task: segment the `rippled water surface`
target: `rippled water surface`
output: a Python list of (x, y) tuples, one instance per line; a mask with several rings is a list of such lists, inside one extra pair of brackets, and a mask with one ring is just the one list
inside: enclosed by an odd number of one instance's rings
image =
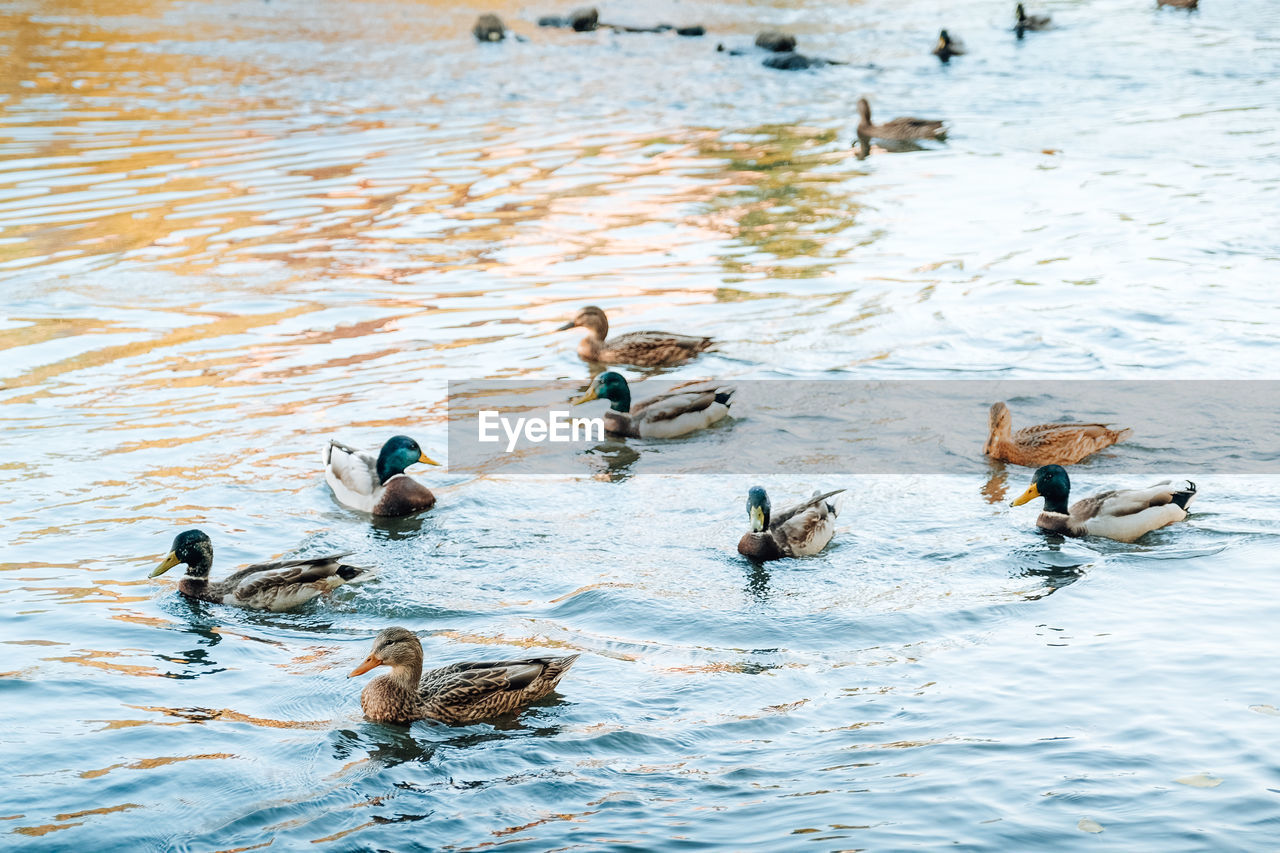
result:
[[(1174, 850), (1275, 848), (1280, 831), (1280, 668), (1275, 653), (1280, 481), (1205, 470), (1191, 519), (1132, 544), (1050, 540), (1033, 530), (1034, 509), (1007, 507), (1030, 473), (972, 458), (936, 473), (805, 479), (646, 471), (646, 448), (615, 472), (533, 477), (498, 463), (420, 472), (441, 503), (422, 518), (377, 525), (335, 504), (319, 473), (319, 448), (330, 435), (366, 446), (407, 431), (433, 455), (446, 447), (446, 381), (481, 377), (586, 384), (574, 333), (553, 331), (585, 303), (603, 305), (619, 330), (655, 327), (715, 336), (720, 348), (668, 376), (737, 378), (1275, 378), (1280, 151), (1280, 7), (1269, 0), (1205, 0), (1192, 15), (1139, 0), (1054, 0), (1055, 30), (1014, 41), (1005, 2), (606, 3), (606, 20), (706, 24), (708, 38), (540, 31), (530, 22), (555, 7), (492, 5), (528, 41), (478, 46), (468, 34), (477, 9), (425, 1), (3, 0), (0, 5), (0, 603), (1, 846), (37, 849), (838, 849), (1098, 847)], [(556, 696), (498, 724), (393, 728), (363, 722), (351, 669), (390, 623), (419, 631), (429, 661), (577, 650), (583, 656)], [(186, 603), (169, 579), (146, 579), (177, 531), (197, 525), (213, 536), (217, 572), (280, 554), (350, 550), (381, 579), (283, 616)], [(735, 555), (745, 489), (759, 478), (781, 502), (817, 487), (847, 488), (837, 540), (823, 556), (756, 568)], [(852, 158), (856, 98), (866, 93), (881, 119), (907, 113), (949, 119), (950, 143), (919, 152)], [(851, 64), (789, 75), (713, 48), (746, 46), (765, 25), (799, 32), (802, 50)], [(1072, 473), (1081, 488), (1126, 485), (1127, 466), (1159, 462), (1159, 446), (1140, 436)], [(1014, 405), (1030, 419), (1091, 414), (1049, 390)], [(927, 53), (943, 25), (971, 51), (943, 68)], [(784, 421), (773, 411), (750, 434), (785, 445)]]

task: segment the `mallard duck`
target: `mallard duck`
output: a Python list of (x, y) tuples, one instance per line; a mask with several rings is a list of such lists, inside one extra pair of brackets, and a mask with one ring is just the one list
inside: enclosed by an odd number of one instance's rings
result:
[(159, 566), (151, 572), (150, 577), (158, 577), (180, 563), (187, 564), (187, 570), (179, 585), (179, 592), (188, 597), (204, 601), (278, 612), (293, 609), (321, 594), (329, 592), (345, 584), (361, 583), (374, 578), (373, 572), (340, 562), (350, 553), (344, 553), (250, 565), (220, 581), (210, 582), (209, 575), (213, 557), (211, 539), (201, 530), (193, 529), (178, 534), (173, 541), (170, 552)]
[(476, 39), (482, 42), (498, 42), (504, 40), (506, 35), (506, 29), (502, 21), (496, 14), (487, 13), (479, 16), (473, 28), (473, 34)]
[(370, 452), (357, 450), (332, 439), (324, 450), (325, 477), (337, 500), (344, 505), (377, 516), (401, 517), (429, 509), (435, 504), (435, 497), (431, 491), (404, 473), (406, 468), (417, 462), (433, 465), (439, 464), (425, 455), (414, 439), (399, 434), (387, 440), (376, 457)]
[(944, 63), (948, 63), (952, 56), (964, 55), (966, 51), (961, 39), (951, 37), (946, 29), (942, 29), (932, 54), (936, 56)]
[(1198, 0), (1157, 0), (1158, 7), (1165, 6), (1169, 6), (1177, 8), (1194, 9), (1198, 8)]
[(621, 375), (608, 371), (598, 375), (585, 395), (573, 403), (578, 405), (600, 398), (608, 399), (612, 406), (604, 412), (605, 427), (608, 432), (619, 435), (646, 438), (675, 438), (709, 426), (724, 418), (728, 413), (734, 387), (695, 382), (678, 386), (668, 393), (655, 396), (632, 406), (629, 385)]
[(391, 672), (375, 678), (361, 692), (361, 706), (365, 717), (373, 722), (407, 724), (416, 720), (431, 719), (452, 725), (461, 725), (514, 712), (550, 693), (577, 659), (579, 655), (482, 662), (459, 662), (423, 673), (423, 651), (419, 639), (413, 632), (401, 627), (389, 627), (376, 636), (371, 654), (347, 676), (354, 677), (382, 665), (391, 666)]
[(751, 524), (751, 531), (743, 535), (738, 544), (738, 553), (762, 561), (785, 557), (808, 556), (820, 553), (834, 536), (837, 508), (828, 499), (846, 490), (841, 489), (821, 494), (816, 491), (809, 500), (788, 508), (773, 517), (768, 496), (763, 487), (755, 486), (748, 491), (747, 509)]
[(1011, 415), (1005, 402), (992, 404), (989, 415), (989, 435), (983, 452), (992, 458), (1029, 467), (1035, 467), (1052, 464), (1071, 465), (1098, 451), (1124, 440), (1131, 434), (1131, 429), (1116, 430), (1103, 423), (1060, 423), (1036, 425), (1019, 429), (1016, 433), (1011, 430)]
[(1037, 526), (1044, 530), (1070, 536), (1099, 536), (1123, 542), (1133, 542), (1147, 533), (1186, 518), (1187, 510), (1197, 491), (1196, 485), (1189, 481), (1160, 483), (1147, 489), (1105, 491), (1078, 501), (1068, 507), (1070, 483), (1066, 470), (1057, 464), (1037, 468), (1030, 487), (1011, 504), (1018, 507), (1037, 497), (1044, 497), (1044, 508), (1037, 520)]
[(1047, 15), (1027, 15), (1022, 3), (1018, 3), (1015, 10), (1016, 20), (1014, 29), (1018, 38), (1022, 38), (1024, 32), (1045, 30), (1051, 27), (1051, 17)]
[(609, 325), (604, 311), (595, 306), (587, 306), (580, 311), (575, 318), (557, 329), (562, 331), (577, 327), (586, 328), (589, 333), (580, 343), (577, 350), (580, 358), (588, 362), (612, 364), (628, 364), (646, 367), (672, 366), (686, 361), (712, 345), (712, 338), (651, 331), (633, 332), (607, 339)]
[(923, 140), (943, 140), (947, 135), (942, 121), (921, 119), (912, 117), (901, 117), (882, 124), (872, 124), (871, 111), (868, 100), (864, 97), (858, 100), (858, 108), (860, 119), (857, 130), (859, 141), (876, 139), (903, 142)]
[(757, 47), (773, 52), (784, 53), (794, 52), (797, 43), (794, 35), (772, 30), (758, 32), (754, 42)]

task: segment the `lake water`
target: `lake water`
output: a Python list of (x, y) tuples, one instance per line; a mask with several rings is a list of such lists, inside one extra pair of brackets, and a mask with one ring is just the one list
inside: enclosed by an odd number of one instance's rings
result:
[[(1008, 508), (1031, 472), (984, 462), (981, 431), (948, 435), (957, 463), (936, 471), (810, 477), (724, 472), (688, 444), (689, 476), (645, 464), (646, 444), (616, 470), (532, 476), (501, 460), (417, 472), (441, 501), (421, 519), (374, 524), (334, 503), (318, 464), (327, 437), (371, 446), (400, 431), (445, 454), (449, 380), (504, 379), (586, 386), (575, 332), (552, 331), (588, 303), (605, 307), (619, 331), (652, 327), (715, 336), (720, 347), (664, 379), (1276, 379), (1280, 91), (1280, 6), (1268, 0), (1207, 0), (1191, 15), (1142, 0), (1055, 0), (1056, 30), (1013, 39), (1011, 2), (645, 2), (601, 7), (604, 20), (705, 24), (707, 38), (540, 31), (530, 22), (557, 7), (488, 5), (529, 41), (479, 46), (468, 34), (478, 8), (385, 0), (4, 0), (0, 5), (0, 541), (1, 847), (18, 849), (881, 850), (916, 848), (1272, 849), (1280, 838), (1280, 672), (1276, 656), (1280, 479), (1204, 465), (1191, 519), (1130, 544), (1051, 540), (1034, 531), (1034, 507)], [(534, 652), (582, 652), (557, 696), (498, 724), (393, 728), (363, 722), (352, 669), (379, 629), (398, 623), (421, 633), (429, 663)], [(351, 549), (381, 580), (282, 616), (186, 603), (170, 578), (147, 580), (176, 532), (197, 525), (213, 536), (216, 572), (277, 555)], [(848, 488), (834, 545), (819, 557), (755, 567), (736, 556), (746, 489), (759, 480), (780, 504), (816, 488)], [(951, 141), (927, 151), (852, 158), (857, 97), (866, 94), (880, 119), (906, 114), (949, 119)], [(1170, 442), (1141, 436), (1072, 470), (1080, 489), (1147, 484)], [(798, 32), (802, 50), (851, 64), (789, 75), (713, 48), (744, 47), (767, 25)], [(1275, 435), (1249, 435), (1223, 410), (1220, 437), (1202, 433), (1179, 448), (1188, 460), (1250, 441), (1274, 458)], [(1092, 416), (1057, 385), (1014, 402), (1015, 419)], [(753, 416), (745, 395), (735, 419), (761, 447), (787, 445), (786, 418)], [(943, 68), (928, 52), (943, 25), (971, 50)], [(841, 435), (867, 426), (834, 409), (830, 429)]]

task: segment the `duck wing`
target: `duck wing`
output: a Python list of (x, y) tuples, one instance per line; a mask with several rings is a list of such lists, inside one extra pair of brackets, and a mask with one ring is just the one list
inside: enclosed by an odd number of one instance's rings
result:
[(291, 609), (321, 594), (348, 583), (357, 583), (369, 580), (374, 576), (369, 570), (345, 564), (341, 560), (352, 552), (317, 557), (287, 560), (251, 565), (236, 572), (224, 580), (210, 586), (210, 592), (226, 603), (252, 608), (277, 611)]
[(825, 517), (828, 512), (835, 514), (834, 508), (826, 503), (828, 499), (847, 490), (839, 489), (829, 492), (815, 495), (806, 501), (783, 510), (773, 516), (770, 521), (771, 528), (785, 524), (793, 517), (810, 509), (817, 507), (821, 508), (821, 517)]
[(875, 127), (873, 135), (884, 139), (897, 140), (943, 139), (946, 135), (942, 121), (934, 120), (928, 120), (912, 117), (900, 117)]
[(1013, 442), (1024, 449), (1040, 454), (1052, 454), (1052, 458), (1042, 455), (1037, 456), (1038, 464), (1074, 464), (1089, 455), (1126, 439), (1132, 434), (1128, 428), (1118, 430), (1112, 429), (1106, 424), (1086, 424), (1058, 423), (1030, 426), (1019, 430), (1012, 435)]
[(655, 331), (640, 331), (615, 336), (602, 343), (601, 356), (605, 361), (633, 364), (640, 366), (662, 366), (682, 361), (708, 348), (712, 342), (711, 338)]
[(578, 655), (559, 658), (533, 658), (502, 661), (460, 662), (424, 673), (420, 680), (419, 693), (432, 711), (432, 717), (453, 723), (466, 722), (509, 713), (551, 691), (576, 660)]

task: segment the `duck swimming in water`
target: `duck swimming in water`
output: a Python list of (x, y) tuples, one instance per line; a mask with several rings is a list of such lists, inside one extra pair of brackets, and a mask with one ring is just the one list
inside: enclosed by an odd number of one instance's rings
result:
[(1150, 532), (1186, 518), (1187, 509), (1197, 493), (1196, 485), (1189, 481), (1166, 481), (1146, 489), (1103, 491), (1068, 505), (1070, 481), (1065, 469), (1057, 465), (1047, 465), (1036, 470), (1031, 484), (1023, 494), (1012, 502), (1012, 506), (1020, 506), (1038, 497), (1044, 498), (1044, 508), (1037, 520), (1037, 527), (1046, 531), (1074, 537), (1098, 536), (1129, 543), (1133, 542)]
[(817, 492), (808, 500), (772, 515), (770, 502), (764, 487), (754, 486), (748, 492), (747, 508), (752, 530), (743, 535), (738, 544), (738, 553), (762, 561), (785, 557), (808, 556), (820, 553), (832, 539), (835, 531), (836, 506), (828, 500), (843, 492), (843, 489), (822, 493)]
[(1015, 432), (1011, 429), (1011, 415), (1006, 403), (998, 402), (991, 406), (989, 416), (989, 435), (983, 452), (991, 458), (1029, 467), (1037, 467), (1050, 464), (1071, 465), (1094, 453), (1128, 438), (1131, 433), (1129, 429), (1112, 429), (1108, 424), (1092, 423), (1054, 423), (1025, 427)]
[(209, 581), (209, 574), (213, 558), (211, 539), (202, 530), (192, 529), (178, 534), (173, 541), (170, 552), (149, 577), (158, 577), (180, 563), (189, 567), (179, 584), (179, 592), (190, 598), (208, 602), (277, 612), (291, 610), (322, 594), (346, 584), (362, 583), (375, 577), (371, 571), (341, 562), (348, 553), (279, 561), (248, 566), (220, 581)]
[(462, 725), (514, 712), (552, 692), (579, 656), (529, 658), (503, 661), (459, 662), (423, 673), (423, 652), (421, 643), (414, 633), (402, 627), (391, 627), (380, 632), (375, 639), (371, 654), (347, 676), (358, 676), (384, 664), (392, 670), (374, 679), (361, 692), (361, 708), (366, 718), (374, 722), (408, 724), (417, 720), (430, 719), (452, 725)]
[(357, 450), (332, 439), (324, 450), (325, 477), (339, 503), (351, 508), (377, 516), (402, 517), (429, 509), (435, 504), (435, 496), (430, 490), (405, 474), (406, 467), (419, 462), (431, 465), (439, 464), (424, 454), (415, 440), (399, 434), (387, 440), (376, 456), (370, 452)]
[(608, 338), (609, 323), (603, 310), (595, 306), (586, 306), (573, 319), (556, 330), (562, 331), (581, 326), (590, 333), (580, 341), (577, 352), (582, 360), (593, 363), (612, 364), (627, 364), (645, 367), (671, 366), (683, 363), (711, 346), (712, 338), (653, 331), (632, 332)]

